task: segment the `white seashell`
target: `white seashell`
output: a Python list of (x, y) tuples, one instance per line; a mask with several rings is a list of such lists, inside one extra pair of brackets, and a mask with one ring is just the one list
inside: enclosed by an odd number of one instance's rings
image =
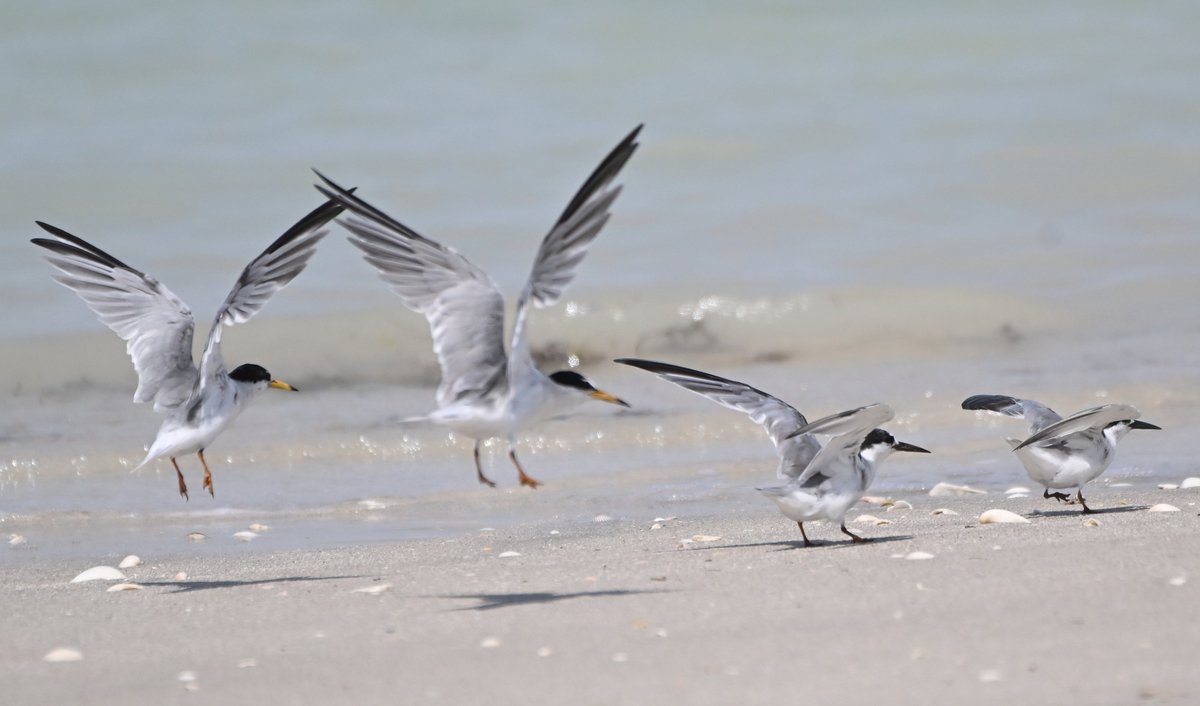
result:
[(1161, 483), (1156, 486), (1160, 489), (1165, 490), (1174, 490), (1180, 487), (1178, 484), (1170, 483)]
[(83, 659), (83, 654), (79, 649), (71, 647), (58, 647), (45, 654), (42, 659), (46, 662), (55, 663), (79, 661)]
[(386, 592), (392, 588), (392, 584), (384, 582), (385, 583), (378, 583), (371, 586), (355, 589), (351, 592), (371, 595), (380, 595)]
[(1101, 525), (1098, 519), (1092, 518), (1088, 518), (1083, 521), (1084, 526), (1091, 527), (1097, 527)]
[(904, 556), (904, 560), (928, 560), (934, 558), (934, 554), (921, 551), (914, 551)]
[(250, 531), (239, 531), (232, 536), (239, 541), (247, 542), (251, 541), (255, 539), (259, 536), (257, 533)]
[(1017, 500), (1030, 498), (1028, 494), (1013, 494), (1011, 495), (1007, 495), (1006, 498), (1008, 500)]
[(1132, 484), (1127, 482), (1117, 482), (1113, 483), (1109, 483), (1107, 487), (1113, 488), (1128, 487), (1132, 487)]
[(964, 485), (956, 485), (943, 482), (939, 482), (929, 490), (929, 496), (933, 497), (956, 496), (971, 494), (986, 494), (986, 491), (977, 489)]
[(1184, 489), (1188, 489), (1200, 487), (1200, 477), (1189, 477), (1181, 481), (1178, 488)]
[(981, 683), (996, 683), (1001, 681), (1003, 677), (1001, 671), (994, 669), (986, 669), (979, 672), (978, 678)]
[(1028, 519), (1022, 516), (1007, 510), (1001, 509), (991, 509), (982, 513), (978, 520), (980, 524), (1005, 523), (1029, 523)]
[(374, 499), (366, 499), (358, 501), (358, 506), (363, 509), (370, 511), (371, 510), (380, 510), (385, 509), (389, 506), (385, 502)]
[(553, 650), (549, 647), (539, 647), (535, 654), (539, 657), (545, 658), (550, 656), (553, 654)]
[(259, 523), (253, 523), (248, 526), (248, 529), (254, 532), (265, 532), (271, 528), (267, 525)]
[(866, 514), (862, 514), (855, 518), (852, 522), (859, 523), (878, 523), (881, 519), (872, 515)]
[(124, 580), (127, 578), (125, 574), (114, 567), (106, 566), (97, 566), (89, 569), (81, 573), (71, 580), (71, 584), (96, 580), (113, 581)]
[(521, 553), (514, 551), (506, 551), (497, 555), (497, 558), (508, 558), (517, 557), (521, 556)]
[(237, 663), (237, 668), (252, 668), (257, 666), (257, 660), (254, 658), (242, 658)]
[(628, 662), (629, 658), (628, 654), (623, 652), (619, 652), (612, 655), (612, 661), (618, 663), (623, 663)]
[(23, 544), (27, 541), (25, 537), (19, 534), (12, 533), (7, 543), (11, 546), (18, 546)]
[(128, 555), (118, 564), (118, 568), (123, 569), (137, 567), (143, 563), (141, 559), (136, 555)]
[(946, 508), (939, 508), (932, 511), (931, 514), (935, 516), (939, 515), (954, 516), (960, 514), (952, 509)]
[(1168, 585), (1175, 587), (1180, 587), (1186, 584), (1187, 580), (1186, 576), (1181, 575), (1172, 578), (1168, 580)]
[(911, 509), (913, 508), (912, 504), (907, 501), (901, 500), (892, 503), (886, 506), (888, 512), (898, 509)]
[(118, 583), (120, 584), (115, 584), (106, 589), (106, 592), (118, 592), (136, 590), (144, 590), (144, 587), (135, 583)]
[(559, 535), (560, 533), (560, 531), (556, 530), (552, 530), (548, 533), (551, 535)]
[(694, 535), (692, 538), (693, 541), (698, 542), (713, 542), (722, 539), (722, 536), (704, 535)]
[(205, 534), (198, 532), (192, 532), (186, 535), (186, 537), (189, 541), (202, 541), (208, 538)]
[(1027, 495), (1031, 492), (1030, 489), (1022, 486), (1015, 486), (1010, 488), (1005, 491), (1005, 495), (1021, 494), (1025, 494)]
[(188, 576), (186, 572), (181, 571), (174, 574), (173, 580), (178, 581), (183, 581), (187, 580)]
[(499, 637), (490, 636), (482, 639), (479, 645), (481, 648), (490, 649), (501, 647), (502, 642)]
[(1169, 504), (1157, 504), (1147, 509), (1150, 512), (1178, 512), (1179, 508)]
[(658, 517), (654, 518), (653, 522), (663, 522), (663, 523), (672, 521), (678, 519), (674, 515), (669, 517)]
[(863, 496), (860, 501), (867, 503), (880, 506), (889, 504), (893, 501), (889, 498), (881, 496)]
[(612, 516), (605, 514), (599, 514), (593, 518), (593, 522), (600, 523), (609, 522), (613, 520)]
[(494, 532), (495, 530), (494, 528), (490, 527), (484, 527), (477, 530), (480, 532)]
[(664, 527), (663, 523), (657, 522), (653, 524), (652, 524), (650, 528), (652, 530), (658, 530), (663, 528)]
[(181, 682), (187, 683), (194, 682), (198, 679), (195, 671), (181, 671), (177, 676), (177, 680)]
[(893, 523), (891, 520), (880, 518), (875, 523), (876, 526), (889, 525)]

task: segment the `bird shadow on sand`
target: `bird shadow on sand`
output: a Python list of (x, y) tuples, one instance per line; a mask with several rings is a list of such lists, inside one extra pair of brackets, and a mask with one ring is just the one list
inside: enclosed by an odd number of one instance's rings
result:
[(663, 589), (655, 590), (633, 589), (620, 589), (561, 593), (551, 592), (510, 593), (502, 594), (448, 594), (430, 597), (448, 599), (477, 600), (480, 604), (453, 609), (450, 612), (471, 610), (480, 611), (525, 605), (554, 603), (559, 601), (586, 598), (600, 598), (657, 593), (669, 593), (674, 591)]
[(693, 548), (687, 551), (708, 551), (720, 549), (758, 548), (765, 547), (779, 547), (774, 551), (786, 551), (800, 549), (841, 549), (865, 545), (865, 546), (901, 541), (907, 541), (913, 539), (913, 535), (892, 535), (890, 536), (871, 537), (865, 543), (856, 543), (849, 539), (819, 540), (812, 540), (812, 546), (807, 548), (802, 540), (785, 540), (765, 542), (738, 544), (724, 544)]
[(1084, 513), (1080, 507), (1072, 506), (1054, 510), (1032, 510), (1027, 517), (1062, 517), (1067, 516), (1084, 518), (1099, 515), (1146, 511), (1150, 506), (1142, 505), (1132, 505), (1130, 506), (1120, 506), (1108, 508), (1093, 508), (1090, 513)]
[(277, 578), (250, 580), (195, 580), (157, 581), (139, 582), (143, 587), (172, 587), (176, 589), (168, 593), (175, 593), (252, 586), (260, 586), (306, 582), (312, 582), (359, 578), (366, 578), (362, 576), (326, 576), (316, 577), (294, 576)]

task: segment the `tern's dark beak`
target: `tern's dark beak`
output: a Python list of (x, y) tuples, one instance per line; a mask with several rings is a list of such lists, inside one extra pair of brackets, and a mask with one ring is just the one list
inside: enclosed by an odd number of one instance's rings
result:
[(298, 388), (296, 388), (289, 384), (280, 380), (272, 379), (269, 383), (268, 387), (275, 388), (289, 391), (298, 392)]
[(1161, 430), (1162, 428), (1153, 424), (1139, 420), (1135, 420), (1130, 423), (1130, 428), (1133, 429)]
[(597, 389), (590, 392), (590, 396), (595, 399), (629, 408), (631, 406), (621, 399), (607, 392)]
[(904, 442), (897, 441), (892, 448), (897, 451), (901, 451), (921, 453), (931, 453), (929, 450)]

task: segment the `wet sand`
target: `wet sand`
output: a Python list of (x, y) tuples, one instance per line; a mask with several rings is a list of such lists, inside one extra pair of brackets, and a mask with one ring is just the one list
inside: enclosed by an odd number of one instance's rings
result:
[[(491, 530), (481, 526), (441, 538), (370, 542), (282, 551), (267, 550), (271, 536), (321, 531), (319, 526), (275, 525), (247, 544), (214, 527), (203, 543), (177, 537), (174, 548), (126, 572), (143, 590), (107, 593), (107, 582), (68, 583), (92, 564), (117, 564), (126, 548), (89, 558), (58, 556), (38, 548), (38, 538), (5, 550), (10, 559), (0, 591), (5, 648), (0, 668), (6, 703), (450, 703), (454, 704), (767, 703), (1194, 703), (1200, 694), (1197, 588), (1200, 584), (1200, 490), (1160, 490), (1149, 484), (1092, 488), (1088, 501), (1101, 511), (1089, 527), (1077, 509), (1036, 497), (895, 495), (913, 508), (860, 505), (849, 515), (871, 514), (891, 524), (850, 523), (874, 542), (854, 546), (827, 523), (812, 524), (808, 533), (820, 546), (800, 549), (797, 530), (757, 495), (732, 487), (695, 506), (617, 479), (564, 481), (555, 492), (483, 491), (431, 498), (431, 511), (504, 513), (532, 503), (546, 510), (537, 521)], [(982, 510), (1003, 507), (1030, 518), (1029, 524), (979, 525)], [(42, 657), (57, 647), (77, 648), (80, 661), (48, 664)], [(1179, 512), (1149, 512), (1157, 503), (1171, 503)], [(931, 515), (934, 508), (950, 508), (959, 514)]]

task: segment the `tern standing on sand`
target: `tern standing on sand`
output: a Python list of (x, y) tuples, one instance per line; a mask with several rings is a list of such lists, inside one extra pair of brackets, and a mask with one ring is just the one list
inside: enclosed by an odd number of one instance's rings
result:
[(611, 183), (637, 148), (638, 126), (606, 157), (585, 182), (542, 241), (527, 282), (519, 297), (509, 352), (504, 345), (505, 299), (492, 278), (456, 251), (424, 237), (318, 173), (325, 184), (317, 189), (346, 207), (355, 217), (338, 221), (351, 232), (350, 240), (407, 307), (427, 317), (443, 377), (436, 394), (438, 408), (424, 418), (475, 440), (474, 457), (479, 483), (496, 486), (482, 471), (479, 442), (494, 437), (505, 438), (522, 486), (537, 488), (541, 483), (527, 474), (516, 457), (516, 435), (538, 420), (563, 414), (588, 398), (626, 406), (621, 399), (596, 388), (578, 372), (567, 370), (546, 375), (536, 368), (529, 350), (525, 324), (530, 303), (539, 308), (555, 304), (571, 281), (587, 250), (609, 219), (609, 210), (622, 188)]
[(343, 209), (334, 202), (327, 202), (303, 218), (248, 264), (214, 318), (198, 369), (192, 359), (194, 320), (190, 308), (157, 279), (125, 264), (99, 248), (59, 228), (38, 222), (53, 238), (36, 238), (31, 241), (49, 252), (44, 257), (59, 271), (54, 280), (76, 292), (100, 320), (127, 342), (127, 349), (139, 378), (133, 402), (153, 402), (155, 410), (166, 415), (145, 458), (134, 470), (157, 458), (168, 457), (176, 471), (180, 496), (188, 500), (188, 489), (175, 457), (196, 452), (205, 468), (203, 487), (215, 497), (210, 471), (203, 450), (267, 387), (294, 391), (295, 387), (275, 379), (259, 364), (244, 364), (228, 372), (221, 354), (222, 327), (249, 321), (274, 294), (302, 272), (326, 232), (320, 229)]
[(1082, 487), (1101, 475), (1112, 462), (1118, 441), (1132, 429), (1161, 429), (1155, 425), (1139, 420), (1140, 414), (1136, 408), (1123, 404), (1110, 404), (1084, 410), (1064, 419), (1053, 410), (1037, 401), (1002, 395), (981, 394), (970, 397), (962, 402), (962, 409), (984, 411), (1027, 420), (1030, 424), (1031, 435), (1023, 441), (1013, 438), (1005, 438), (1032, 480), (1044, 486), (1043, 498), (1072, 503), (1069, 494), (1058, 492), (1051, 493), (1050, 489), (1076, 489), (1076, 500), (1085, 513), (1092, 513), (1082, 494)]
[[(890, 433), (875, 427), (892, 419), (894, 414), (890, 407), (879, 404), (853, 409), (809, 423), (799, 411), (776, 397), (745, 384), (707, 373), (670, 364), (640, 359), (619, 359), (615, 362), (643, 369), (726, 407), (745, 413), (755, 422), (763, 426), (774, 443), (780, 460), (778, 475), (786, 483), (757, 488), (776, 502), (781, 512), (798, 525), (806, 547), (813, 546), (804, 529), (804, 522), (825, 519), (836, 523), (855, 542), (867, 541), (845, 528), (845, 515), (862, 497), (873, 481), (879, 464), (895, 451), (930, 453), (924, 449), (895, 439)], [(818, 434), (834, 436), (824, 447), (817, 438)]]

